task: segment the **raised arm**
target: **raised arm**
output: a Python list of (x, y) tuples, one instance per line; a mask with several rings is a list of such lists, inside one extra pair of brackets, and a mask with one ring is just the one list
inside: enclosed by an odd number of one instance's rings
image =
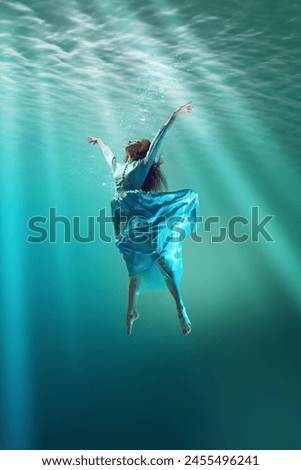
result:
[(98, 145), (106, 160), (112, 171), (114, 171), (114, 170), (116, 166), (116, 159), (113, 153), (110, 148), (101, 141), (101, 139), (93, 137), (88, 137), (88, 143), (94, 144), (92, 145), (98, 144)]
[(192, 108), (191, 101), (189, 101), (172, 112), (170, 116), (164, 125), (160, 128), (152, 142), (147, 154), (146, 157), (141, 160), (141, 164), (147, 165), (148, 169), (152, 165), (158, 153), (159, 149), (168, 130), (172, 122), (174, 121), (178, 114), (185, 112), (191, 112)]

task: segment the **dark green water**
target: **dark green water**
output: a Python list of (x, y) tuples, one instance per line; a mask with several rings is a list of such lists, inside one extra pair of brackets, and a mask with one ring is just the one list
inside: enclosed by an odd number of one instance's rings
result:
[[(0, 6), (0, 70), (1, 240), (0, 448), (12, 449), (301, 449), (300, 247), (300, 4), (295, 1), (196, 1), (185, 4), (174, 0), (143, 3), (136, 1), (1, 1)], [(66, 217), (80, 216), (82, 236), (87, 232), (87, 216), (97, 216), (100, 208), (108, 207), (114, 188), (105, 162), (95, 148), (87, 145), (87, 135), (100, 136), (121, 159), (124, 145), (130, 138), (152, 138), (174, 108), (192, 99), (195, 112), (180, 116), (168, 135), (163, 148), (164, 164), (170, 190), (191, 187), (199, 193), (202, 217), (219, 216), (223, 226), (237, 214), (250, 220), (251, 207), (259, 207), (260, 219), (270, 214), (274, 216), (266, 227), (274, 241), (260, 240), (235, 243), (228, 237), (221, 243), (213, 243), (207, 232), (202, 243), (185, 240), (183, 291), (193, 326), (192, 334), (182, 338), (171, 298), (165, 291), (141, 296), (140, 318), (131, 337), (126, 337), (124, 321), (127, 289), (127, 270), (114, 244), (97, 239), (92, 243), (65, 242), (61, 223), (56, 242), (28, 243), (28, 220), (35, 216), (48, 217), (50, 206)], [(250, 226), (239, 225), (237, 235), (250, 232)]]

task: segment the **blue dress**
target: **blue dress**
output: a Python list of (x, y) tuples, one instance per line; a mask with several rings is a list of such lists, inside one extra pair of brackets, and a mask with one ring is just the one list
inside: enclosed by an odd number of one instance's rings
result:
[(182, 273), (182, 242), (185, 237), (195, 231), (199, 215), (199, 206), (197, 193), (190, 189), (185, 189), (172, 192), (143, 192), (141, 188), (150, 169), (156, 158), (164, 137), (168, 130), (169, 125), (164, 125), (158, 132), (151, 145), (146, 156), (138, 160), (130, 160), (125, 163), (119, 163), (109, 148), (101, 142), (98, 143), (113, 173), (116, 193), (111, 202), (111, 206), (115, 230), (116, 246), (123, 255), (128, 271), (129, 276), (141, 275), (144, 289), (149, 290), (166, 288), (162, 274), (156, 262), (161, 258), (166, 266), (180, 277)]

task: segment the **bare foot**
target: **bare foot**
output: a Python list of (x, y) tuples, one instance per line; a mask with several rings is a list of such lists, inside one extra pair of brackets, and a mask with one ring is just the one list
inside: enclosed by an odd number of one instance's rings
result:
[(191, 323), (189, 318), (187, 314), (185, 309), (184, 309), (180, 312), (179, 313), (179, 319), (182, 332), (184, 335), (188, 335), (191, 331)]
[(139, 318), (139, 315), (137, 311), (135, 310), (128, 314), (126, 316), (126, 323), (127, 335), (130, 336), (132, 331), (133, 322)]

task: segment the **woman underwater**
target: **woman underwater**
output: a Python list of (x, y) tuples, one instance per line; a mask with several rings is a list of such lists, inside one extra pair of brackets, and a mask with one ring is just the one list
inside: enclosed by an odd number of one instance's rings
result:
[(165, 178), (160, 168), (162, 162), (158, 156), (158, 151), (171, 124), (180, 113), (192, 111), (191, 101), (174, 110), (166, 122), (160, 129), (152, 142), (146, 139), (129, 141), (125, 148), (126, 156), (123, 164), (118, 162), (110, 149), (98, 138), (88, 136), (88, 142), (92, 144), (98, 144), (113, 174), (116, 191), (111, 203), (114, 224), (116, 243), (125, 260), (129, 275), (128, 306), (126, 316), (127, 335), (131, 334), (133, 322), (139, 318), (137, 307), (139, 297), (142, 287), (155, 279), (158, 271), (163, 275), (166, 285), (174, 299), (181, 328), (183, 334), (188, 335), (191, 330), (191, 323), (187, 314), (183, 300), (180, 287), (183, 267), (182, 262), (182, 242), (185, 236), (194, 232), (199, 213), (198, 195), (193, 191), (188, 189), (172, 192), (161, 191), (166, 187)]

